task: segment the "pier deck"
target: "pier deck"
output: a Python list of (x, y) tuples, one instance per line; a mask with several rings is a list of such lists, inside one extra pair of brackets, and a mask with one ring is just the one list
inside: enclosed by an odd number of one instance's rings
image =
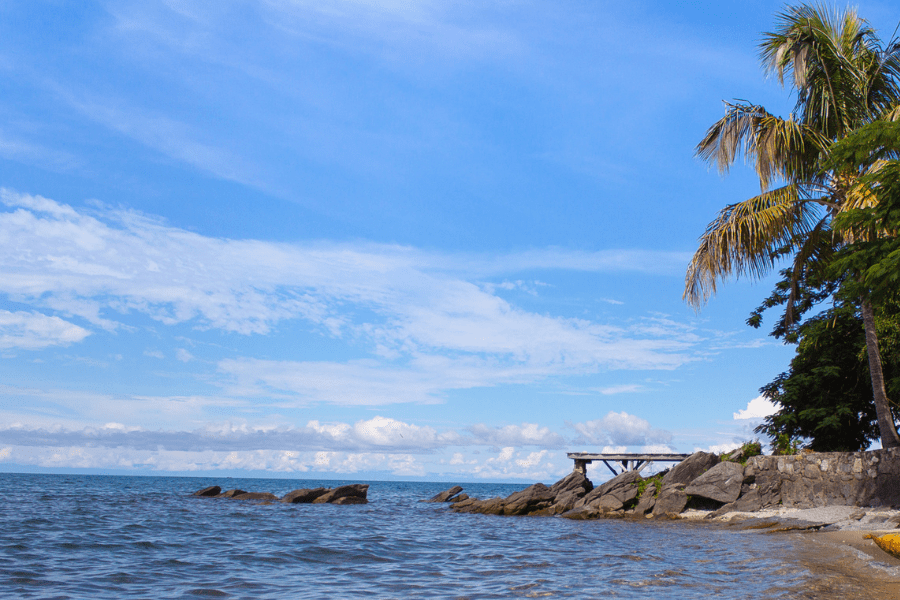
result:
[(609, 462), (621, 464), (625, 471), (630, 470), (640, 471), (653, 462), (679, 462), (687, 458), (691, 454), (639, 454), (619, 454), (585, 453), (568, 453), (567, 457), (574, 460), (574, 470), (585, 475), (587, 465), (595, 460), (602, 461), (615, 476), (620, 474)]

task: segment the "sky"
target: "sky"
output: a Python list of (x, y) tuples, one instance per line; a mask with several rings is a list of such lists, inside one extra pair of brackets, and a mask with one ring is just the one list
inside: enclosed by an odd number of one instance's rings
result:
[[(756, 438), (753, 429), (771, 409), (758, 390), (787, 368), (794, 349), (770, 337), (744, 322), (771, 290), (774, 279), (728, 282), (698, 313), (682, 301), (685, 270), (701, 234), (720, 208), (759, 192), (752, 170), (739, 163), (724, 177), (694, 156), (694, 147), (731, 99), (749, 100), (787, 116), (795, 99), (760, 69), (756, 46), (784, 6), (781, 2), (672, 2), (371, 0), (87, 1), (11, 0), (0, 7), (0, 471), (447, 481), (555, 481), (573, 469), (566, 452), (718, 452)], [(891, 2), (860, 2), (858, 11), (887, 40), (900, 20)], [(588, 475), (603, 480), (605, 467), (594, 464)]]

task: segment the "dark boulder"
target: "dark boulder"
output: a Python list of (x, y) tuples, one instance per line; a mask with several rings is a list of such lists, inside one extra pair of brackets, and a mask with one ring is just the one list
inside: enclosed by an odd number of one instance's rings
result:
[(537, 483), (519, 492), (514, 493), (507, 497), (504, 502), (503, 514), (508, 515), (526, 515), (546, 508), (553, 504), (555, 497), (550, 488), (541, 483)]
[(719, 462), (718, 457), (714, 454), (704, 452), (696, 452), (670, 469), (661, 482), (663, 488), (669, 485), (676, 484), (689, 484), (700, 475), (714, 466)]
[(740, 464), (732, 462), (721, 462), (696, 478), (686, 487), (685, 493), (690, 496), (697, 496), (724, 503), (734, 502), (740, 496), (744, 478), (744, 468)]
[(634, 514), (640, 516), (644, 515), (652, 510), (656, 503), (656, 494), (657, 488), (653, 483), (647, 485), (640, 497), (638, 502), (634, 510)]
[(239, 495), (246, 494), (247, 492), (243, 490), (237, 489), (232, 489), (220, 494), (215, 497), (222, 498), (233, 498)]
[(611, 496), (607, 501), (608, 506), (614, 504), (613, 499), (618, 503), (620, 508), (636, 498), (637, 494), (637, 485), (642, 479), (639, 473), (635, 471), (630, 470), (624, 472), (595, 488), (583, 498), (575, 503), (575, 508), (586, 505), (599, 507), (600, 499), (606, 496)]
[(601, 511), (594, 507), (588, 506), (583, 506), (569, 510), (561, 514), (560, 516), (567, 519), (576, 520), (591, 520), (600, 518), (602, 515)]
[(550, 487), (551, 492), (556, 496), (567, 493), (574, 493), (582, 496), (592, 491), (594, 486), (591, 482), (584, 474), (579, 471), (574, 471)]
[(504, 514), (505, 501), (501, 498), (497, 497), (484, 500), (472, 499), (472, 498), (452, 504), (450, 509), (455, 512), (500, 515)]
[(331, 490), (323, 487), (311, 489), (299, 489), (289, 492), (280, 500), (285, 503), (311, 503), (318, 498)]
[(653, 516), (664, 516), (672, 514), (677, 515), (684, 511), (688, 501), (687, 495), (685, 492), (685, 484), (681, 483), (663, 486), (656, 500), (653, 510)]
[(211, 486), (206, 488), (199, 490), (193, 493), (193, 496), (204, 497), (213, 497), (219, 495), (221, 492), (221, 486)]
[(450, 503), (455, 503), (470, 499), (468, 495), (464, 493), (460, 493), (449, 500)]
[(443, 502), (448, 502), (452, 501), (451, 499), (461, 492), (462, 492), (463, 488), (457, 485), (447, 490), (440, 493), (425, 501), (426, 502), (438, 503)]
[[(354, 497), (362, 500), (362, 502), (353, 502), (360, 504), (367, 502), (367, 496), (368, 484), (348, 484), (328, 491), (324, 494), (314, 499), (312, 503), (316, 504), (325, 503), (333, 503), (337, 504), (337, 500), (341, 498)], [(347, 504), (352, 503), (349, 501), (344, 501), (340, 504)]]

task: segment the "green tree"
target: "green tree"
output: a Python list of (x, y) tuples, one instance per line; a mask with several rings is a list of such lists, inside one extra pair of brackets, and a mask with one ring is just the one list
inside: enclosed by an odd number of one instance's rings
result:
[[(775, 116), (761, 106), (743, 102), (727, 103), (726, 115), (713, 125), (698, 145), (697, 154), (725, 174), (740, 153), (753, 163), (760, 182), (761, 194), (725, 207), (707, 228), (687, 270), (684, 299), (698, 309), (715, 293), (717, 282), (741, 275), (763, 277), (785, 256), (792, 256), (791, 283), (786, 300), (785, 322), (788, 326), (794, 319), (799, 283), (812, 272), (824, 270), (836, 250), (846, 241), (832, 227), (832, 219), (844, 211), (873, 204), (873, 196), (859, 193), (857, 173), (826, 166), (832, 145), (869, 122), (900, 119), (900, 44), (893, 42), (884, 47), (873, 30), (853, 11), (835, 12), (816, 4), (788, 8), (778, 16), (775, 32), (765, 33), (760, 46), (763, 68), (784, 86), (786, 77), (796, 93), (795, 111), (787, 118)], [(874, 404), (883, 447), (899, 447), (900, 441), (887, 400), (871, 304), (865, 296), (859, 301), (866, 337)]]
[[(797, 344), (797, 350), (788, 371), (781, 374), (760, 390), (764, 397), (780, 405), (779, 411), (769, 417), (755, 430), (777, 440), (781, 434), (789, 439), (806, 438), (808, 448), (818, 451), (857, 451), (865, 448), (878, 437), (877, 415), (872, 402), (872, 389), (867, 364), (865, 335), (859, 308), (849, 303), (841, 303), (805, 321), (786, 336), (787, 341)], [(898, 317), (896, 304), (891, 303), (892, 313), (879, 312), (879, 332), (881, 341), (889, 341), (888, 350), (884, 354), (888, 387), (893, 393), (900, 385), (896, 366), (897, 332)]]

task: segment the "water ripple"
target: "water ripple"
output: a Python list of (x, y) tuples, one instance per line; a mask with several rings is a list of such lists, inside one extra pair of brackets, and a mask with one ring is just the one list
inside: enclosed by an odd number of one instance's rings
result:
[[(803, 598), (803, 585), (811, 575), (791, 561), (794, 539), (755, 535), (681, 523), (604, 521), (578, 522), (549, 518), (504, 518), (450, 513), (445, 506), (419, 503), (448, 486), (440, 484), (371, 482), (368, 505), (289, 505), (192, 498), (189, 493), (213, 483), (280, 494), (299, 487), (333, 487), (345, 482), (281, 480), (231, 480), (224, 484), (197, 478), (59, 476), (0, 474), (0, 492), (7, 501), (0, 506), (0, 597), (5, 598), (241, 598), (520, 598), (524, 597), (658, 599), (691, 597), (744, 598)], [(522, 486), (466, 485), (468, 494), (479, 497), (504, 496)]]

